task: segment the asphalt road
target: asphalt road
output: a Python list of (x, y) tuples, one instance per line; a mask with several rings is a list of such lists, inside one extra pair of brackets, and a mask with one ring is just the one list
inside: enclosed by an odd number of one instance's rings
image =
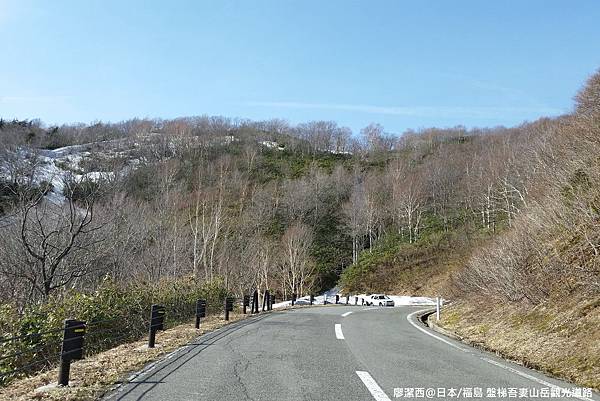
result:
[[(207, 334), (142, 372), (139, 376), (107, 397), (111, 400), (232, 400), (378, 401), (407, 399), (462, 400), (559, 399), (600, 400), (596, 392), (591, 397), (573, 386), (467, 346), (429, 330), (416, 321), (415, 307), (377, 308), (330, 306), (298, 309), (258, 315)], [(559, 393), (559, 388), (568, 389), (569, 393)]]

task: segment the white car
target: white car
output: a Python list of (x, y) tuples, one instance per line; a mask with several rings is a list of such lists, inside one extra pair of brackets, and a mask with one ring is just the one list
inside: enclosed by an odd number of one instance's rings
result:
[(389, 306), (393, 307), (395, 305), (394, 301), (387, 296), (383, 294), (373, 294), (371, 295), (365, 299), (365, 304), (368, 306)]

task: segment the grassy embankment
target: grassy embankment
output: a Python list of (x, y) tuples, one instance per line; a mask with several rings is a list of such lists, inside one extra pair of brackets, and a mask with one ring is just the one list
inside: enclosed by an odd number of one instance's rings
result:
[(445, 309), (440, 324), (444, 328), (457, 334), (470, 344), (499, 353), (506, 358), (517, 361), (527, 366), (580, 385), (600, 390), (600, 298), (572, 300), (560, 299), (532, 308), (507, 303), (467, 301), (459, 302)]

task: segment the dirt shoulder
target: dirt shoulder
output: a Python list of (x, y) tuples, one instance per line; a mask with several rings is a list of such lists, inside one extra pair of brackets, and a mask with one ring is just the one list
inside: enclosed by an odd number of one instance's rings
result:
[(472, 300), (459, 302), (444, 308), (439, 326), (455, 334), (468, 343), (500, 354), (505, 357), (558, 378), (565, 379), (578, 385), (600, 390), (600, 297), (564, 303), (559, 302), (528, 308), (520, 305), (489, 303)]

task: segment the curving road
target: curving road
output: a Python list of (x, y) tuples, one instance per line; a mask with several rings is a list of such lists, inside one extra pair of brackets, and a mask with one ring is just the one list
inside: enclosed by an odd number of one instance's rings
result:
[(414, 307), (368, 308), (349, 306), (330, 306), (297, 309), (258, 315), (207, 334), (142, 372), (139, 376), (107, 397), (111, 400), (232, 400), (378, 401), (412, 399), (459, 400), (481, 399), (486, 400), (519, 399), (536, 400), (559, 399), (600, 400), (597, 392), (590, 395), (574, 386), (511, 363), (432, 332), (417, 322)]

